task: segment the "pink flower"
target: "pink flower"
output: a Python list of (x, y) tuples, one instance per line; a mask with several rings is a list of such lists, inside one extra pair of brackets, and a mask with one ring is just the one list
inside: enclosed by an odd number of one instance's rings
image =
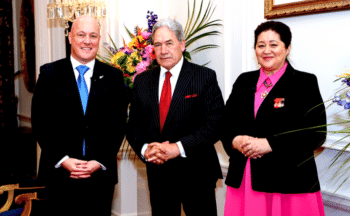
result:
[(153, 50), (153, 46), (151, 45), (147, 45), (149, 46), (145, 47), (142, 55), (143, 58), (148, 58), (146, 59), (151, 58), (151, 55)]
[(128, 48), (130, 47), (126, 47), (122, 48), (119, 50), (126, 54), (131, 54), (133, 51)]
[(137, 65), (135, 69), (137, 73), (133, 76), (132, 82), (134, 82), (135, 77), (139, 74), (145, 71), (149, 65), (151, 63), (148, 61), (142, 61), (138, 64)]
[(141, 36), (146, 40), (148, 40), (150, 38), (151, 34), (150, 32), (144, 31), (142, 33), (141, 31)]
[(137, 65), (135, 69), (137, 73), (137, 74), (141, 73), (145, 71), (149, 65), (149, 62), (147, 61), (142, 61), (138, 64)]

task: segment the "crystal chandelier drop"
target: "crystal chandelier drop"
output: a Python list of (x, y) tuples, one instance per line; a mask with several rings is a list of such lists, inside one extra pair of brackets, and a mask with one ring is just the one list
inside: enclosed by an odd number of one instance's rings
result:
[(106, 16), (106, 6), (103, 0), (55, 0), (53, 4), (48, 4), (47, 9), (47, 19), (63, 19), (65, 24), (65, 29), (66, 35), (68, 35), (69, 21), (72, 22), (78, 17), (84, 15), (88, 15), (93, 17), (97, 19), (99, 23), (101, 23), (101, 19)]

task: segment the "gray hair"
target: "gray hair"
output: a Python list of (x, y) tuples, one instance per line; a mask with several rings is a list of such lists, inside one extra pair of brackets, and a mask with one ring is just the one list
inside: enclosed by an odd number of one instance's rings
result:
[(183, 29), (181, 24), (177, 21), (173, 19), (164, 19), (157, 21), (157, 23), (153, 26), (152, 33), (153, 37), (155, 33), (157, 29), (158, 29), (165, 26), (166, 27), (167, 27), (172, 31), (173, 31), (177, 39), (181, 42), (185, 37)]

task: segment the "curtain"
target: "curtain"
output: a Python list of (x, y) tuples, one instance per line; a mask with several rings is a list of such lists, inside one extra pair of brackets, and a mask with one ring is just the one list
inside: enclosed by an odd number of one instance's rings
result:
[(24, 83), (26, 87), (29, 92), (33, 92), (35, 84), (36, 79), (35, 72), (35, 39), (34, 16), (34, 0), (23, 0), (21, 9), (20, 14), (20, 52), (21, 60), (22, 72), (24, 79)]
[(0, 5), (0, 66), (0, 130), (0, 135), (9, 133), (17, 128), (17, 117), (16, 100), (14, 90), (14, 72), (13, 39), (12, 12), (12, 5), (11, 0), (2, 0), (2, 2)]
[[(14, 66), (13, 27), (12, 0), (1, 0), (0, 9), (0, 185), (19, 182), (22, 180), (31, 179), (36, 176), (36, 143), (32, 136), (30, 128), (19, 128), (17, 122), (17, 100), (15, 96), (14, 85)], [(28, 55), (34, 55), (34, 53), (28, 53)]]

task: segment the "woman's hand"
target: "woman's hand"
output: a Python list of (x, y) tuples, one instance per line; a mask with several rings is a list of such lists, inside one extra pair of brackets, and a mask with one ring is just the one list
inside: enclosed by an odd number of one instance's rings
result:
[(248, 140), (250, 141), (245, 143), (241, 145), (242, 150), (241, 152), (245, 155), (245, 156), (253, 159), (260, 158), (264, 155), (270, 152), (272, 152), (272, 150), (266, 138), (252, 138)]
[(237, 136), (233, 139), (232, 144), (232, 148), (239, 150), (237, 151), (243, 152), (242, 146), (248, 145), (250, 144), (250, 140), (255, 138), (253, 137), (252, 137), (245, 135), (240, 135), (238, 136)]

